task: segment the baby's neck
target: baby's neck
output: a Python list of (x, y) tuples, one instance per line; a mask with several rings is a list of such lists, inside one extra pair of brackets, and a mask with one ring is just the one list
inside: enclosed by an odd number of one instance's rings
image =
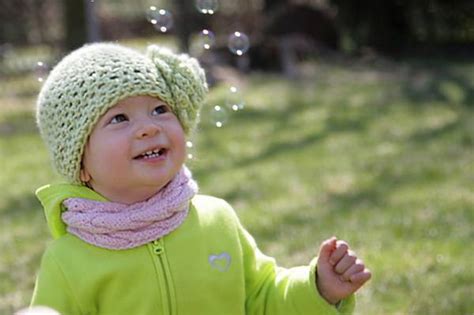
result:
[(132, 191), (128, 190), (124, 192), (110, 191), (103, 189), (95, 189), (91, 184), (91, 188), (109, 201), (126, 205), (131, 205), (136, 203), (145, 201), (149, 199), (158, 193), (163, 187), (145, 187), (141, 189), (135, 189)]

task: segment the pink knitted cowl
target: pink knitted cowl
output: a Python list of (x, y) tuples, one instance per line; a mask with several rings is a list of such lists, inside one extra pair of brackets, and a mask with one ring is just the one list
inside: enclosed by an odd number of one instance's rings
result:
[(107, 249), (122, 250), (137, 247), (167, 235), (176, 229), (184, 222), (189, 210), (190, 201), (198, 190), (197, 184), (192, 178), (191, 173), (184, 165), (176, 176), (154, 196), (147, 200), (130, 205), (112, 202), (95, 201), (81, 198), (67, 198), (63, 203), (67, 210), (62, 215), (62, 219), (67, 225), (68, 232), (93, 245)]

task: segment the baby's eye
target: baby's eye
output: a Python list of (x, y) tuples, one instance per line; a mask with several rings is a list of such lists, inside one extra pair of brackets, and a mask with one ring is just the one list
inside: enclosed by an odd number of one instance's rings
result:
[(159, 115), (164, 113), (169, 112), (169, 108), (165, 105), (160, 105), (156, 107), (155, 107), (152, 113), (152, 115)]
[(127, 115), (121, 114), (117, 114), (119, 115), (116, 115), (110, 120), (110, 124), (115, 124), (128, 120), (126, 116)]

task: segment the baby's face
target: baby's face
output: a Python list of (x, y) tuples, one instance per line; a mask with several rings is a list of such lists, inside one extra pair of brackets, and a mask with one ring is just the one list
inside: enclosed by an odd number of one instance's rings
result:
[(129, 204), (145, 200), (154, 195), (174, 177), (183, 165), (186, 154), (184, 132), (177, 118), (164, 101), (148, 96), (137, 96), (127, 98), (119, 102), (102, 116), (91, 133), (83, 155), (83, 167), (81, 171), (81, 180), (88, 183), (96, 191), (111, 201)]

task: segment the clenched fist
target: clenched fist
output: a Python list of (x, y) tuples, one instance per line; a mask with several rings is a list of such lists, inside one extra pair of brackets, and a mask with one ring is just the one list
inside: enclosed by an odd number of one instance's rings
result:
[(346, 241), (338, 240), (335, 236), (321, 243), (319, 253), (317, 267), (317, 279), (316, 283), (320, 294), (325, 299), (331, 304), (335, 304), (356, 291), (366, 282), (371, 278), (371, 272), (366, 268), (364, 264), (349, 247)]

